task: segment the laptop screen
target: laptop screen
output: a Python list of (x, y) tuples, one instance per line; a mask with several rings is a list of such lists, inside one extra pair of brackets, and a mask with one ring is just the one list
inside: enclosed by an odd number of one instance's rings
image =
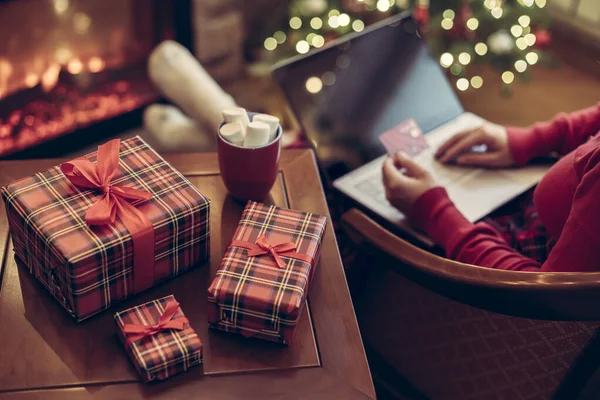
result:
[(379, 135), (409, 118), (415, 119), (422, 131), (426, 133), (462, 114), (463, 110), (437, 60), (430, 55), (427, 45), (418, 32), (414, 21), (411, 17), (400, 15), (381, 22), (359, 34), (349, 35), (318, 51), (274, 67), (273, 76), (282, 88), (291, 107), (316, 151), (320, 162), (327, 168), (335, 164), (344, 166), (337, 176), (358, 167), (384, 154), (385, 150), (378, 140)]

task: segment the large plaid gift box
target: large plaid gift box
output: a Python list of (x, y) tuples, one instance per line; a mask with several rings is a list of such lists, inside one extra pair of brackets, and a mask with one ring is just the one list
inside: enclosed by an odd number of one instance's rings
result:
[(309, 213), (285, 209), (254, 202), (248, 202), (233, 238), (224, 256), (219, 269), (208, 290), (209, 310), (208, 314), (209, 324), (212, 328), (285, 344), (290, 344), (296, 329), (320, 252), (321, 244), (326, 227), (326, 217)]
[(115, 320), (118, 328), (119, 336), (125, 346), (127, 353), (144, 382), (155, 380), (163, 380), (178, 373), (183, 372), (194, 366), (202, 363), (202, 351), (203, 345), (199, 337), (189, 323), (173, 295), (143, 304), (115, 314)]
[(117, 139), (100, 146), (98, 151), (12, 183), (2, 189), (16, 255), (73, 317), (80, 321), (162, 281), (175, 276), (209, 259), (209, 200), (140, 138), (136, 137), (121, 142)]

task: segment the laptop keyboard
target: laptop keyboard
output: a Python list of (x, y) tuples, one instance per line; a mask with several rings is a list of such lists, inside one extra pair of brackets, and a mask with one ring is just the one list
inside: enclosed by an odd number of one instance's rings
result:
[(387, 203), (386, 195), (381, 176), (381, 174), (375, 174), (365, 178), (365, 179), (361, 181), (356, 184), (356, 188), (361, 192), (367, 194), (371, 197), (378, 201)]
[(454, 166), (447, 166), (434, 159), (434, 149), (427, 149), (419, 154), (414, 158), (416, 162), (429, 172), (433, 178), (439, 185), (443, 186), (451, 182), (456, 180), (466, 173), (469, 172), (463, 168)]
[[(415, 156), (415, 160), (431, 174), (433, 178), (439, 185), (444, 186), (453, 181), (458, 179), (470, 171), (459, 167), (443, 165), (434, 159), (434, 150), (428, 149)], [(356, 183), (355, 187), (360, 192), (368, 195), (379, 202), (383, 202), (388, 203), (383, 184), (380, 169), (377, 173), (366, 176), (360, 181)]]

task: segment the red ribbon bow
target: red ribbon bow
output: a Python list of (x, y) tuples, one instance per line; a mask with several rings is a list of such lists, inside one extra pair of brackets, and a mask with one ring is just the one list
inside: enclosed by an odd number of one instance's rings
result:
[(115, 139), (98, 147), (97, 156), (97, 165), (86, 159), (77, 159), (61, 164), (60, 169), (70, 182), (79, 187), (102, 190), (103, 194), (88, 210), (86, 214), (86, 224), (91, 225), (105, 225), (114, 224), (117, 215), (131, 235), (134, 249), (134, 289), (136, 293), (150, 287), (154, 284), (154, 271), (147, 267), (154, 265), (154, 230), (151, 222), (148, 217), (130, 203), (130, 201), (151, 199), (152, 194), (144, 191), (128, 187), (112, 185), (110, 182), (118, 170), (120, 139)]
[(126, 342), (127, 346), (131, 345), (131, 343), (138, 341), (147, 337), (152, 336), (162, 331), (171, 329), (182, 330), (184, 329), (184, 324), (189, 322), (187, 318), (183, 316), (173, 319), (174, 316), (178, 310), (179, 306), (179, 302), (172, 301), (167, 304), (163, 313), (160, 317), (158, 323), (152, 325), (130, 324), (125, 324), (122, 329), (125, 334), (129, 336)]
[(312, 264), (312, 258), (304, 254), (298, 253), (296, 251), (296, 245), (291, 242), (284, 242), (273, 245), (269, 243), (265, 234), (258, 237), (255, 244), (247, 242), (235, 240), (231, 241), (233, 246), (243, 247), (248, 249), (248, 256), (258, 256), (268, 254), (270, 254), (279, 268), (281, 269), (285, 268), (286, 264), (281, 258), (280, 255), (301, 260)]

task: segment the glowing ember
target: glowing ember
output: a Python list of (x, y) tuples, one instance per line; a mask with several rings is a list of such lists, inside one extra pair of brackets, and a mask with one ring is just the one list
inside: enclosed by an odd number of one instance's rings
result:
[(83, 65), (81, 61), (78, 59), (73, 59), (67, 64), (67, 68), (70, 73), (73, 74), (77, 74), (81, 73), (83, 69)]
[(54, 88), (58, 81), (59, 74), (61, 69), (59, 64), (54, 64), (50, 66), (42, 76), (41, 82), (42, 90), (47, 93)]
[(105, 66), (105, 61), (98, 57), (93, 57), (89, 60), (88, 64), (88, 68), (90, 72), (95, 73), (99, 72), (103, 70)]
[[(25, 78), (26, 83), (33, 84), (34, 78), (38, 79), (38, 84), (24, 91), (0, 100), (0, 157), (25, 149), (43, 141), (56, 137), (139, 108), (157, 99), (157, 94), (142, 71), (134, 69), (128, 70), (125, 79), (111, 80), (105, 83), (96, 83), (92, 90), (81, 90), (66, 71), (61, 71), (60, 65), (54, 64), (42, 74), (41, 80), (34, 74)], [(22, 99), (24, 95), (32, 98), (18, 109), (10, 109), (14, 103), (13, 99)], [(91, 58), (87, 65), (90, 71), (95, 67), (104, 67), (103, 59), (97, 58), (90, 68)], [(95, 65), (99, 60), (101, 64)]]
[(30, 73), (25, 77), (24, 82), (27, 87), (31, 88), (35, 86), (39, 83), (40, 79), (39, 78), (36, 74), (32, 73)]

